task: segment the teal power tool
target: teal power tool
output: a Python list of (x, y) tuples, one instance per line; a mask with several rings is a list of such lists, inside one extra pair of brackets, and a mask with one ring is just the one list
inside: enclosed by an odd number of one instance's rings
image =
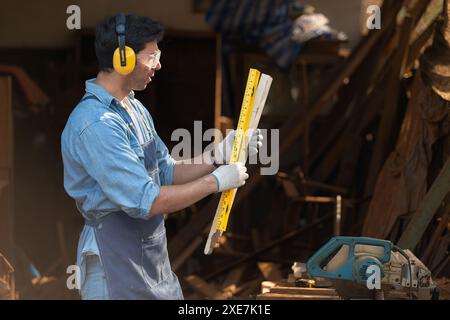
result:
[[(384, 299), (385, 293), (400, 292), (405, 296), (425, 299), (429, 298), (430, 289), (434, 288), (430, 272), (409, 250), (403, 250), (394, 245), (390, 241), (364, 237), (341, 237), (333, 237), (324, 245), (308, 260), (306, 267), (310, 276), (314, 278), (323, 278), (331, 281), (339, 294), (344, 298), (369, 298)], [(368, 285), (369, 277), (375, 274), (375, 270), (379, 270), (379, 285), (374, 287)]]
[[(366, 273), (369, 266), (374, 265), (379, 266), (381, 273), (381, 278), (384, 278), (383, 268), (383, 264), (389, 262), (391, 255), (392, 247), (392, 243), (388, 241), (370, 238), (340, 237), (335, 237), (330, 240), (307, 261), (307, 269), (309, 274), (315, 277), (320, 277), (339, 280), (349, 280), (357, 282), (359, 284), (365, 284), (368, 278)], [(339, 266), (334, 265), (333, 271), (325, 270), (324, 267), (335, 257), (339, 258), (338, 253), (345, 250), (346, 257)], [(380, 249), (370, 250), (368, 246)], [(359, 253), (355, 249), (360, 248)]]

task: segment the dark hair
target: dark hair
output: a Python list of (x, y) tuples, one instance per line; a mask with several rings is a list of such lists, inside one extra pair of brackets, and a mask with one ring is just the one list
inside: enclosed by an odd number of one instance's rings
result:
[[(154, 41), (162, 41), (164, 30), (162, 25), (148, 17), (139, 16), (129, 14), (131, 15), (126, 15), (126, 30), (125, 37), (126, 45), (132, 48), (137, 53), (144, 48), (147, 43)], [(113, 54), (118, 45), (118, 40), (116, 32), (115, 16), (108, 17), (98, 24), (96, 28), (95, 49), (100, 71), (111, 71), (113, 67)]]

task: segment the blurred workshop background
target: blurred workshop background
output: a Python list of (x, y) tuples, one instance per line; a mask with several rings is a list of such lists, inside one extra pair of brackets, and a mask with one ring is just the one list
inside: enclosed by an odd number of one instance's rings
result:
[[(185, 297), (195, 299), (225, 299), (259, 297), (297, 298), (293, 292), (261, 290), (262, 285), (295, 286), (299, 268), (332, 236), (368, 236), (399, 243), (412, 251), (427, 267), (441, 289), (441, 298), (449, 294), (449, 192), (450, 119), (449, 114), (450, 84), (443, 82), (449, 65), (450, 30), (445, 22), (448, 15), (443, 0), (287, 0), (229, 1), (224, 10), (223, 0), (130, 0), (126, 1), (90, 0), (3, 0), (0, 17), (0, 296), (4, 298), (31, 299), (79, 299), (77, 291), (66, 289), (67, 267), (75, 263), (77, 241), (84, 221), (63, 187), (63, 169), (60, 151), (60, 135), (70, 113), (84, 93), (84, 81), (96, 76), (97, 66), (94, 48), (94, 25), (107, 16), (122, 12), (151, 16), (166, 27), (164, 40), (160, 43), (162, 68), (146, 91), (136, 95), (151, 112), (158, 132), (170, 149), (175, 144), (169, 140), (174, 129), (183, 128), (193, 131), (194, 121), (203, 120), (203, 128), (235, 129), (249, 68), (257, 68), (274, 79), (261, 122), (261, 128), (280, 128), (280, 171), (274, 176), (252, 175), (246, 186), (239, 191), (230, 219), (230, 225), (212, 256), (203, 256), (203, 249), (218, 199), (212, 196), (180, 212), (166, 217), (171, 264), (182, 284)], [(81, 30), (69, 30), (66, 25), (69, 5), (77, 5), (81, 11)], [(369, 5), (381, 5), (381, 30), (368, 30)], [(334, 291), (326, 297), (337, 298)]]

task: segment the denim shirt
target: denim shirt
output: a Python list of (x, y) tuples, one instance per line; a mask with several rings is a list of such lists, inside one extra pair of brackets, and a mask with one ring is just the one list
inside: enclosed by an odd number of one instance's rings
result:
[[(95, 83), (95, 79), (86, 81), (86, 94), (70, 115), (61, 138), (61, 148), (64, 167), (64, 186), (67, 193), (75, 200), (78, 209), (85, 219), (91, 220), (100, 218), (112, 212), (123, 211), (133, 218), (148, 219), (148, 214), (154, 201), (159, 196), (160, 188), (149, 175), (141, 158), (142, 149), (137, 138), (131, 129), (133, 123), (127, 111), (123, 109), (119, 101), (101, 86)], [(173, 181), (173, 172), (175, 161), (169, 154), (168, 149), (156, 133), (152, 119), (146, 108), (134, 97), (134, 93), (130, 92), (127, 98), (137, 114), (142, 116), (140, 123), (142, 132), (148, 132), (156, 138), (156, 156), (158, 160), (160, 185), (170, 185)], [(85, 253), (90, 252), (99, 255), (98, 247), (95, 238), (93, 228), (85, 225), (81, 234), (78, 246), (77, 259), (78, 266), (83, 263)]]

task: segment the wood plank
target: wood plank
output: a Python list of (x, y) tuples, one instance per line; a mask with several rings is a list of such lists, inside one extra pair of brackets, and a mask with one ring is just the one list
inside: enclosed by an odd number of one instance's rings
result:
[(443, 262), (445, 265), (447, 260), (449, 256), (448, 250), (450, 243), (450, 235), (446, 234), (440, 238), (436, 247), (434, 250), (432, 258), (428, 266), (432, 274), (437, 276), (439, 274), (438, 270), (440, 266), (442, 266)]
[(372, 193), (378, 175), (387, 157), (393, 146), (395, 138), (397, 134), (395, 125), (398, 119), (399, 112), (398, 107), (398, 97), (400, 90), (400, 83), (399, 79), (402, 79), (405, 71), (408, 67), (409, 60), (410, 44), (410, 39), (415, 26), (422, 16), (431, 0), (424, 0), (426, 1), (407, 2), (407, 10), (408, 12), (403, 20), (399, 33), (399, 40), (397, 52), (394, 58), (393, 68), (390, 79), (388, 81), (389, 93), (386, 97), (381, 122), (377, 133), (374, 150), (370, 164), (370, 168), (365, 187), (364, 196), (366, 197)]
[(435, 214), (444, 199), (449, 192), (450, 180), (450, 157), (449, 157), (436, 179), (420, 204), (417, 210), (413, 215), (406, 229), (399, 240), (398, 244), (401, 248), (413, 250), (422, 237), (431, 220)]
[(12, 81), (11, 77), (5, 77), (3, 75), (0, 79), (0, 170), (11, 170), (13, 165), (12, 140), (13, 142), (12, 117)]
[(447, 253), (446, 259), (445, 257), (443, 262), (435, 268), (434, 273), (437, 276), (439, 276), (444, 269), (446, 267), (447, 267), (450, 262), (450, 257)]
[(11, 300), (12, 298), (12, 291), (8, 282), (5, 281), (0, 278), (0, 300)]
[[(362, 232), (366, 235), (371, 233), (371, 230), (379, 230), (380, 223), (378, 223), (382, 218), (383, 222), (384, 229), (392, 229), (391, 225), (386, 228), (387, 219), (386, 214), (389, 214), (388, 210), (376, 213), (373, 210), (369, 211), (370, 207), (374, 205), (374, 201), (380, 201), (384, 204), (384, 199), (371, 192), (370, 194), (365, 194), (363, 198), (371, 201), (365, 201), (360, 205), (358, 210), (359, 214), (357, 218), (357, 225), (361, 224), (362, 228)], [(407, 124), (409, 123), (408, 120), (416, 108), (417, 98), (423, 86), (422, 78), (420, 72), (417, 72), (414, 77), (413, 81), (409, 88), (410, 96), (408, 103), (407, 110), (400, 130), (399, 137), (403, 136), (405, 134), (405, 130), (409, 128)], [(386, 237), (390, 230), (385, 230), (384, 235), (377, 235), (382, 238)], [(398, 140), (396, 148), (400, 147)]]
[(430, 262), (431, 253), (435, 250), (437, 243), (443, 232), (447, 227), (450, 220), (450, 198), (449, 201), (445, 201), (446, 205), (443, 209), (444, 213), (442, 215), (440, 219), (441, 219), (433, 233), (433, 234), (425, 251), (423, 255), (421, 260), (426, 264), (428, 265), (431, 261)]
[(374, 151), (371, 160), (369, 173), (366, 181), (365, 192), (365, 196), (371, 194), (377, 178), (382, 166), (393, 146), (395, 138), (397, 134), (396, 129), (399, 113), (398, 100), (400, 89), (400, 80), (403, 76), (402, 69), (408, 56), (410, 38), (413, 27), (413, 19), (410, 17), (406, 17), (401, 27), (398, 48), (390, 77), (387, 84), (389, 88), (389, 92), (386, 96), (381, 120), (376, 137)]
[(256, 300), (341, 300), (339, 296), (317, 295), (290, 294), (272, 293), (264, 293), (266, 294), (261, 294), (257, 296)]
[[(351, 120), (346, 122), (339, 137), (336, 137), (337, 141), (326, 149), (320, 149), (313, 158), (313, 163), (317, 163), (312, 176), (317, 180), (326, 181), (337, 167), (341, 160), (341, 156), (346, 148), (351, 147), (350, 143), (355, 136), (359, 137), (367, 127), (378, 115), (380, 111), (379, 107), (383, 102), (384, 96), (383, 91), (389, 74), (390, 64), (389, 62), (380, 73), (374, 79), (375, 86), (372, 86), (372, 90), (367, 91), (365, 96), (360, 99), (356, 102), (357, 106), (353, 112)], [(320, 156), (324, 159), (321, 162)]]
[(8, 299), (9, 300), (15, 298), (15, 286), (14, 273), (14, 269), (8, 260), (0, 253), (0, 300)]
[(271, 287), (269, 293), (288, 294), (314, 295), (329, 296), (338, 296), (338, 295), (335, 289), (327, 288), (312, 288), (292, 287), (276, 286), (272, 288)]
[[(372, 114), (375, 105), (377, 115), (379, 111), (379, 103), (374, 102), (380, 100), (383, 96), (380, 90), (384, 90), (385, 84), (386, 71), (392, 63), (392, 55), (398, 43), (398, 34), (393, 32), (394, 25), (391, 29), (380, 43), (373, 48), (371, 54), (366, 57), (366, 61), (378, 60), (376, 64), (370, 63), (364, 63), (352, 74), (349, 84), (341, 90), (338, 102), (334, 107), (340, 109), (345, 105), (345, 112), (337, 119), (333, 119), (333, 126), (329, 128), (323, 133), (318, 133), (322, 138), (319, 146), (315, 146), (315, 151), (312, 157), (311, 163), (317, 165), (324, 156), (324, 154), (337, 154), (334, 152), (329, 152), (342, 140), (346, 141), (345, 135), (354, 135), (358, 136), (359, 132), (355, 133), (354, 124), (355, 120), (362, 118), (374, 118), (365, 116), (370, 109)], [(325, 159), (331, 159), (331, 161), (340, 158), (337, 156), (326, 156)], [(340, 150), (338, 155), (343, 154)], [(329, 167), (333, 168), (336, 167), (332, 165)], [(392, 37), (389, 33), (393, 33)], [(369, 105), (373, 107), (368, 108)]]
[(411, 44), (408, 56), (408, 58), (405, 70), (406, 73), (410, 72), (410, 71), (413, 67), (415, 62), (418, 58), (423, 48), (432, 37), (434, 34), (436, 25), (436, 21), (438, 17), (436, 17), (434, 21), (427, 28), (415, 41)]
[(430, 3), (431, 0), (420, 0), (418, 1), (409, 1), (407, 4), (407, 9), (409, 13), (409, 14), (412, 18), (412, 22), (415, 26), (419, 21), (425, 12)]
[(11, 77), (0, 76), (0, 175), (3, 182), (3, 187), (0, 196), (0, 250), (9, 261), (13, 261), (12, 257), (14, 236), (13, 238), (13, 179), (13, 128), (12, 105), (12, 81)]

